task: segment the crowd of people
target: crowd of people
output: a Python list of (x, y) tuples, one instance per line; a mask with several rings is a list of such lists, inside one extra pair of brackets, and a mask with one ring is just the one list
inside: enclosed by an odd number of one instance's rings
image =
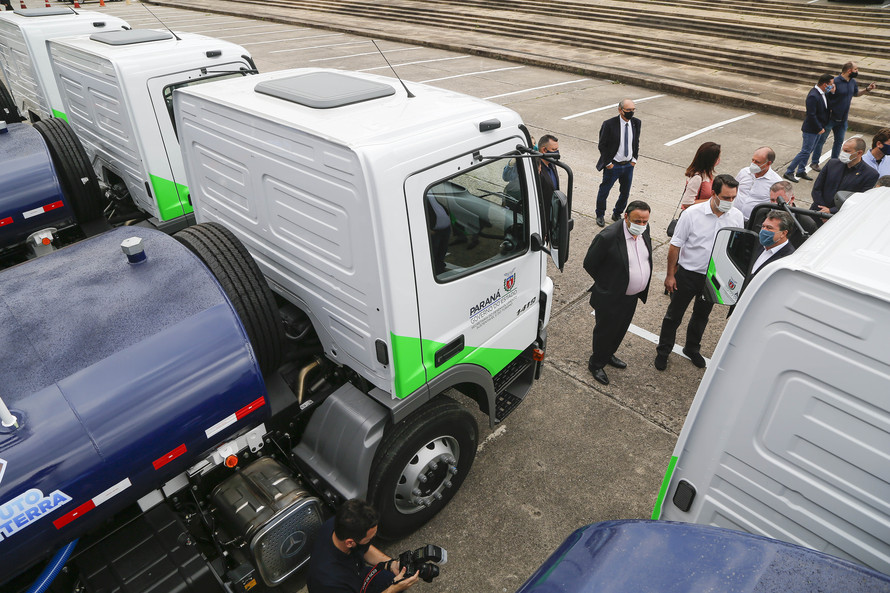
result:
[[(807, 95), (802, 147), (781, 176), (774, 168), (777, 153), (766, 145), (753, 152), (750, 163), (734, 176), (715, 173), (721, 157), (721, 146), (713, 142), (702, 143), (685, 173), (686, 180), (676, 210), (680, 215), (668, 228), (670, 239), (664, 288), (671, 298), (662, 322), (653, 365), (660, 371), (666, 370), (685, 311), (692, 305), (682, 353), (697, 367), (704, 368), (707, 363), (699, 348), (714, 304), (704, 297), (706, 274), (717, 232), (724, 227), (747, 227), (759, 232), (759, 242), (749, 262), (745, 284), (765, 266), (792, 253), (812, 233), (842, 206), (843, 196), (890, 183), (890, 128), (881, 129), (873, 138), (870, 151), (862, 137), (845, 138), (851, 101), (874, 90), (874, 83), (862, 88), (857, 84), (858, 65), (848, 61), (837, 76), (823, 74)], [(618, 103), (618, 115), (603, 121), (599, 136), (599, 159), (595, 168), (603, 173), (596, 201), (596, 224), (604, 229), (593, 239), (582, 265), (593, 280), (590, 299), (596, 319), (588, 368), (594, 379), (605, 386), (610, 383), (605, 367), (624, 368), (628, 365), (615, 354), (630, 326), (638, 301), (645, 302), (649, 292), (653, 267), (651, 238), (648, 223), (651, 207), (643, 201), (629, 201), (633, 173), (639, 154), (641, 127), (633, 101), (626, 99)], [(794, 184), (802, 180), (813, 181), (810, 212), (786, 209), (795, 206)], [(609, 193), (617, 180), (620, 194), (612, 210), (611, 220), (622, 223), (605, 226)], [(830, 133), (835, 134), (830, 158), (821, 165), (821, 149)], [(772, 208), (756, 208), (762, 204), (773, 204)], [(809, 170), (819, 174), (811, 178)]]

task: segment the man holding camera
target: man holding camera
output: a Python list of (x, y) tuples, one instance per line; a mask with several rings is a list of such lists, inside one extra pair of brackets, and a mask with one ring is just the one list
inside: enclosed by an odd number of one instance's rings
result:
[(390, 558), (370, 543), (377, 533), (378, 515), (375, 509), (362, 500), (353, 499), (344, 503), (338, 510), (335, 516), (323, 524), (314, 543), (307, 573), (307, 584), (309, 593), (397, 593), (405, 590), (416, 584), (420, 576), (419, 571), (409, 576), (397, 560)]

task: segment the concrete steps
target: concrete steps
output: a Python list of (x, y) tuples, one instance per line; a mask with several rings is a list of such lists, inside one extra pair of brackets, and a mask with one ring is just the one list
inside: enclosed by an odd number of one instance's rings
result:
[[(597, 76), (607, 72), (609, 78), (676, 92), (692, 89), (691, 94), (790, 115), (802, 114), (804, 95), (822, 72), (837, 72), (842, 61), (857, 60), (863, 73), (861, 83), (876, 82), (878, 91), (855, 101), (850, 123), (867, 132), (890, 125), (890, 51), (890, 11), (871, 5), (811, 5), (802, 0), (645, 0), (563, 0), (557, 4), (526, 0), (388, 0), (372, 3), (355, 0), (229, 0), (211, 3), (207, 0), (153, 0), (157, 3), (221, 12), (258, 13), (270, 18), (485, 55), (490, 55)], [(778, 86), (788, 86), (788, 93), (779, 92)], [(625, 68), (609, 67), (616, 62)]]

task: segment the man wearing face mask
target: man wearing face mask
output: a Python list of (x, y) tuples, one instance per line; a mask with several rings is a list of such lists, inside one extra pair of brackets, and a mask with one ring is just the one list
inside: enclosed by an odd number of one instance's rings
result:
[(829, 74), (824, 74), (819, 78), (817, 83), (809, 92), (806, 99), (806, 116), (801, 128), (803, 139), (801, 150), (790, 163), (783, 177), (796, 184), (799, 178), (811, 181), (814, 180), (807, 175), (805, 168), (820, 135), (824, 134), (829, 117), (828, 99), (825, 94), (833, 90), (832, 83), (833, 76)]
[(754, 153), (750, 164), (740, 170), (736, 177), (738, 184), (738, 195), (733, 206), (741, 212), (745, 221), (749, 218), (754, 207), (759, 204), (769, 202), (769, 189), (775, 183), (782, 180), (781, 176), (770, 167), (776, 158), (775, 152), (769, 147), (765, 146), (757, 149)]
[(615, 355), (629, 327), (639, 299), (645, 303), (650, 283), (652, 266), (652, 249), (648, 222), (650, 215), (650, 206), (642, 201), (633, 201), (627, 205), (623, 224), (613, 224), (601, 232), (593, 239), (583, 263), (585, 269), (594, 280), (594, 284), (589, 290), (591, 294), (590, 303), (595, 313), (595, 326), (593, 332), (592, 347), (593, 351), (588, 363), (588, 367), (595, 380), (604, 385), (610, 384), (604, 368), (607, 364), (620, 369), (626, 368), (627, 364)]
[(859, 67), (853, 62), (848, 62), (843, 65), (841, 74), (834, 78), (832, 91), (827, 94), (830, 111), (830, 117), (824, 133), (819, 138), (813, 151), (811, 168), (816, 171), (820, 171), (819, 160), (825, 143), (829, 135), (833, 130), (834, 136), (831, 158), (838, 158), (841, 153), (847, 127), (849, 111), (853, 98), (869, 93), (875, 89), (875, 83), (869, 84), (867, 88), (860, 90), (856, 79), (859, 74)]
[(817, 178), (811, 194), (813, 201), (810, 209), (833, 214), (838, 210), (834, 203), (835, 194), (840, 191), (862, 192), (873, 188), (879, 176), (878, 172), (863, 162), (862, 157), (866, 150), (866, 144), (862, 138), (852, 138), (844, 143), (839, 158), (829, 160), (822, 169)]
[(872, 149), (863, 155), (863, 161), (868, 165), (878, 171), (879, 176), (890, 175), (890, 128), (883, 128), (872, 138)]
[(717, 230), (727, 227), (742, 227), (744, 223), (742, 212), (732, 206), (738, 191), (739, 183), (728, 174), (720, 174), (713, 180), (711, 200), (694, 205), (685, 210), (679, 220), (670, 243), (668, 255), (668, 269), (664, 284), (665, 288), (672, 296), (663, 321), (654, 366), (659, 370), (665, 370), (676, 340), (676, 332), (690, 303), (694, 300), (693, 311), (687, 328), (686, 341), (683, 352), (697, 368), (703, 368), (707, 365), (700, 351), (701, 341), (713, 305), (702, 297), (707, 270)]
[(619, 182), (619, 197), (616, 203), (611, 217), (612, 221), (618, 221), (627, 203), (636, 163), (638, 158), (641, 123), (639, 119), (634, 117), (635, 105), (631, 99), (623, 99), (619, 104), (619, 115), (604, 121), (601, 126), (598, 146), (600, 154), (596, 169), (603, 172), (603, 178), (598, 191), (596, 206), (596, 224), (602, 228), (605, 224), (604, 219), (608, 196), (616, 180)]
[(789, 234), (793, 227), (793, 220), (787, 212), (781, 211), (771, 211), (763, 221), (759, 235), (759, 245), (755, 247), (752, 257), (753, 259), (750, 271), (744, 282), (749, 282), (767, 263), (771, 263), (789, 255), (795, 251), (795, 247), (788, 239)]

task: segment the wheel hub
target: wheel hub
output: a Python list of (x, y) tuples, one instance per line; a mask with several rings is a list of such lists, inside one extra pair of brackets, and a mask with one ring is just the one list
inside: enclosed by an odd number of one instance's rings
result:
[(402, 471), (394, 496), (396, 508), (401, 512), (407, 514), (415, 513), (431, 506), (434, 502), (443, 498), (443, 493), (452, 487), (451, 478), (458, 472), (457, 461), (460, 456), (459, 444), (455, 438), (443, 435), (432, 440), (418, 450)]

